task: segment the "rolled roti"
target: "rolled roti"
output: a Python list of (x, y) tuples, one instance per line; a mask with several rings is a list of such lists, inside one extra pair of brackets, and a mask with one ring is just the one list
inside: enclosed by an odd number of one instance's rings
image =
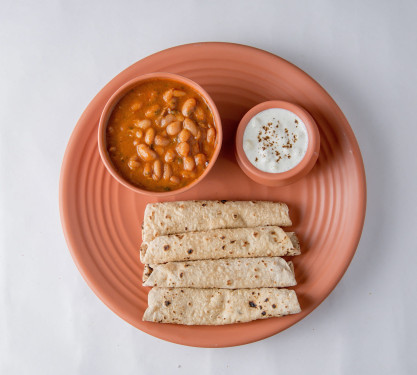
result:
[(202, 289), (180, 288), (153, 288), (148, 294), (148, 306), (143, 317), (144, 321), (190, 325), (220, 325), (243, 322), (298, 313), (301, 311), (296, 294), (293, 290), (270, 288), (238, 289), (233, 290), (227, 289)]
[(143, 241), (148, 242), (159, 236), (180, 233), (218, 229), (255, 227), (265, 225), (288, 226), (292, 225), (288, 211), (288, 207), (285, 203), (280, 203), (261, 201), (180, 201), (148, 204), (145, 208), (142, 236)]
[(144, 271), (144, 286), (155, 287), (209, 288), (224, 288), (228, 289), (247, 288), (278, 287), (285, 287), (297, 285), (293, 270), (289, 264), (282, 258), (278, 257), (260, 258), (242, 258), (210, 260), (203, 260), (188, 262), (172, 262), (151, 267), (148, 272)]
[(300, 254), (300, 246), (296, 235), (292, 232), (286, 233), (280, 227), (274, 226), (267, 227), (224, 229), (218, 229), (201, 232), (195, 232), (157, 237), (148, 243), (143, 243), (140, 250), (140, 254), (141, 262), (145, 264), (156, 264), (177, 261), (230, 258), (239, 258), (273, 256), (291, 256)]

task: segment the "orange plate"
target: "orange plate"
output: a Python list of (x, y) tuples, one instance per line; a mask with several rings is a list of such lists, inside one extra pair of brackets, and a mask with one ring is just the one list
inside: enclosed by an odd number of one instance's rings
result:
[[(175, 47), (152, 55), (136, 63), (121, 73), (102, 89), (85, 110), (73, 132), (65, 154), (60, 177), (60, 207), (63, 229), (73, 258), (81, 274), (98, 297), (112, 310), (122, 318), (139, 329), (161, 339), (186, 345), (204, 347), (224, 347), (250, 343), (273, 335), (291, 326), (312, 312), (329, 294), (344, 274), (355, 252), (363, 226), (366, 202), (366, 188), (364, 168), (357, 142), (345, 117), (334, 101), (319, 84), (298, 68), (284, 60), (267, 52), (246, 46), (224, 43), (199, 43)], [(155, 199), (134, 193), (121, 185), (107, 172), (100, 159), (97, 144), (97, 126), (104, 105), (117, 88), (136, 76), (155, 71), (165, 71), (179, 74), (194, 80), (207, 90), (215, 102), (222, 118), (224, 137), (222, 151), (213, 169), (199, 185), (184, 193), (170, 197), (169, 200), (210, 199), (283, 201), (289, 205), (291, 218), (302, 245), (302, 256), (293, 257), (298, 285), (296, 289), (302, 309), (301, 313), (290, 316), (224, 326), (187, 326), (142, 322), (142, 316), (147, 306), (148, 289), (141, 286), (143, 268), (139, 260), (140, 229), (145, 205)], [(318, 124), (321, 138), (320, 154), (316, 165), (306, 177), (291, 185), (278, 188), (270, 188), (254, 183), (239, 169), (234, 156), (234, 136), (241, 117), (254, 105), (267, 100), (283, 100), (296, 103), (308, 110)]]

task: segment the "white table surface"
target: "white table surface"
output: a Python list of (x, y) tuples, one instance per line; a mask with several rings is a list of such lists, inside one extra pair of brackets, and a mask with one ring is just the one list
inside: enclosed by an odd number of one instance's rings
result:
[[(6, 374), (274, 374), (412, 374), (417, 370), (417, 239), (417, 155), (417, 1), (186, 1), (24, 1), (2, 0), (0, 6), (0, 374)], [(58, 179), (64, 150), (76, 122), (91, 99), (111, 78), (136, 61), (154, 52), (173, 46), (198, 41), (225, 41), (246, 44), (270, 51), (294, 63), (311, 75), (332, 95), (347, 117), (359, 141), (366, 167), (368, 190), (367, 217), (360, 245), (348, 271), (331, 295), (308, 317), (288, 330), (263, 341), (239, 347), (220, 349), (191, 348), (161, 341), (133, 328), (113, 313), (94, 295), (78, 272), (67, 249), (61, 228), (58, 205)]]

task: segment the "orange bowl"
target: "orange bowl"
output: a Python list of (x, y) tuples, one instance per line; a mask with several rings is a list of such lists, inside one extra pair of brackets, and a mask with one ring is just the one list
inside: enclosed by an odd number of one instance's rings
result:
[[(314, 119), (306, 110), (299, 106), (289, 102), (276, 100), (260, 103), (248, 111), (241, 120), (238, 127), (236, 135), (236, 146), (235, 151), (237, 162), (244, 173), (255, 182), (268, 186), (276, 186), (274, 187), (284, 186), (295, 182), (307, 174), (312, 169), (318, 158), (320, 146), (320, 135)], [(308, 136), (308, 144), (306, 152), (302, 160), (293, 168), (285, 172), (277, 173), (270, 173), (262, 171), (257, 168), (250, 162), (245, 153), (243, 147), (243, 139), (245, 130), (249, 122), (254, 116), (263, 111), (272, 108), (278, 108), (285, 109), (294, 113), (302, 120), (306, 127)]]
[[(192, 188), (205, 178), (212, 168), (220, 152), (222, 141), (222, 129), (220, 115), (214, 102), (209, 95), (203, 88), (193, 81), (180, 75), (169, 73), (158, 72), (139, 76), (129, 81), (115, 91), (106, 104), (100, 117), (98, 131), (98, 147), (101, 159), (106, 168), (115, 179), (121, 184), (133, 191), (137, 193), (159, 197), (175, 195), (182, 193)], [(113, 164), (107, 151), (106, 132), (107, 125), (112, 112), (117, 103), (132, 89), (138, 85), (147, 81), (157, 79), (165, 79), (175, 81), (192, 88), (199, 93), (205, 101), (212, 113), (215, 127), (217, 132), (216, 141), (214, 152), (207, 167), (203, 173), (191, 183), (179, 189), (169, 191), (159, 192), (143, 189), (134, 185), (120, 174)]]

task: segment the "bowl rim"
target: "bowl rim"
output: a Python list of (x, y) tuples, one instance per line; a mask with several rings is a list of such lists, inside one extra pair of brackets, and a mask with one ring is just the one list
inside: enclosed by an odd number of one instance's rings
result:
[[(122, 185), (137, 193), (144, 195), (158, 197), (165, 197), (180, 194), (192, 188), (204, 179), (213, 167), (217, 159), (221, 149), (223, 137), (221, 118), (216, 105), (213, 100), (204, 88), (202, 88), (199, 84), (188, 78), (180, 75), (166, 72), (154, 72), (141, 75), (134, 78), (125, 83), (116, 90), (111, 96), (106, 103), (101, 114), (98, 127), (98, 148), (100, 157), (108, 172)], [(189, 86), (200, 94), (205, 101), (212, 113), (213, 117), (214, 125), (216, 129), (216, 143), (214, 151), (208, 166), (201, 175), (189, 184), (181, 188), (174, 190), (160, 192), (143, 189), (134, 185), (122, 176), (117, 170), (111, 161), (107, 148), (105, 132), (111, 114), (115, 106), (126, 93), (139, 84), (151, 80), (158, 80), (156, 79), (176, 81)]]
[[(274, 183), (290, 183), (294, 182), (309, 172), (317, 160), (320, 147), (320, 134), (316, 123), (312, 116), (302, 107), (294, 103), (280, 100), (270, 100), (258, 104), (250, 109), (242, 118), (238, 126), (236, 134), (236, 155), (238, 163), (245, 174), (258, 182), (262, 181), (266, 181)], [(308, 138), (308, 144), (306, 152), (302, 159), (296, 166), (285, 172), (266, 172), (262, 171), (256, 167), (249, 161), (243, 148), (243, 139), (244, 133), (249, 122), (254, 116), (261, 112), (273, 108), (278, 108), (287, 110), (293, 112), (302, 120), (306, 127)]]

